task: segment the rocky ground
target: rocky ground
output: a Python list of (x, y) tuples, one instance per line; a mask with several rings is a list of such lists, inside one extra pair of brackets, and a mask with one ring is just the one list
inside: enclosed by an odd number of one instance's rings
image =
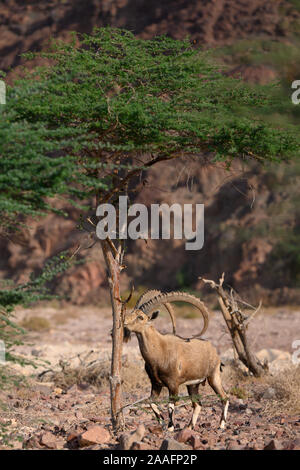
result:
[[(153, 240), (146, 244), (141, 240), (128, 244), (127, 259), (128, 269), (123, 277), (125, 290), (133, 279), (136, 285), (169, 290), (186, 287), (198, 290), (197, 279), (198, 275), (215, 280), (225, 270), (227, 282), (252, 302), (262, 298), (265, 305), (300, 304), (299, 287), (296, 280), (299, 267), (295, 259), (293, 246), (297, 244), (297, 209), (295, 201), (299, 199), (299, 169), (296, 161), (285, 168), (246, 166), (241, 162), (234, 162), (229, 173), (225, 164), (213, 162), (206, 154), (199, 158), (159, 164), (132, 182), (131, 201), (148, 205), (152, 203), (205, 203), (205, 251), (187, 252), (184, 247), (185, 240)], [(218, 61), (226, 64), (228, 74), (244, 78), (247, 82), (264, 84), (283, 79), (290, 91), (290, 83), (298, 78), (298, 44), (292, 34), (299, 30), (300, 13), (297, 2), (288, 0), (251, 0), (167, 0), (163, 2), (140, 0), (73, 0), (29, 1), (2, 0), (0, 11), (0, 70), (7, 71), (6, 82), (11, 85), (24, 64), (21, 53), (42, 50), (51, 37), (65, 39), (70, 31), (90, 33), (94, 27), (109, 25), (128, 29), (145, 39), (164, 34), (180, 40), (190, 35), (196, 47), (228, 46), (228, 50), (217, 53)], [(57, 206), (69, 215), (65, 218), (52, 214), (40, 220), (28, 220), (28, 228), (9, 238), (0, 237), (0, 279), (10, 279), (17, 283), (26, 281), (31, 273), (40, 271), (48, 259), (63, 251), (75, 252), (80, 242), (83, 247), (79, 254), (85, 261), (64, 273), (51, 287), (53, 292), (67, 297), (69, 302), (78, 304), (95, 303), (108, 291), (103, 260), (98, 244), (86, 251), (86, 236), (77, 229), (81, 211), (67, 206), (59, 200)], [(37, 59), (26, 63), (32, 69), (41, 62)]]
[[(2, 449), (18, 448), (33, 449), (157, 449), (161, 448), (170, 449), (300, 449), (300, 400), (299, 396), (300, 370), (291, 363), (292, 344), (299, 336), (300, 310), (286, 307), (262, 311), (250, 326), (249, 337), (254, 350), (271, 361), (270, 367), (271, 375), (265, 379), (255, 379), (247, 376), (243, 370), (233, 363), (229, 337), (224, 327), (220, 313), (214, 312), (206, 338), (212, 340), (218, 349), (226, 365), (223, 372), (223, 380), (230, 397), (228, 424), (224, 431), (217, 429), (222, 406), (207, 384), (201, 391), (203, 406), (195, 431), (186, 430), (191, 412), (191, 408), (184, 389), (179, 392), (182, 396), (176, 411), (176, 428), (174, 433), (167, 432), (157, 423), (144, 402), (124, 409), (126, 425), (124, 432), (118, 435), (113, 434), (110, 422), (109, 397), (109, 358), (111, 345), (110, 336), (111, 321), (109, 309), (97, 309), (93, 307), (67, 307), (60, 309), (56, 306), (44, 306), (29, 310), (18, 310), (17, 317), (18, 323), (30, 325), (28, 344), (19, 347), (19, 352), (39, 362), (38, 368), (16, 366), (14, 370), (25, 374), (26, 379), (0, 392), (0, 424), (6, 435), (1, 444)], [(123, 360), (124, 404), (130, 404), (148, 395), (150, 389), (148, 380), (143, 370), (143, 362), (139, 353), (136, 338), (125, 346)], [(200, 320), (193, 318), (178, 318), (178, 332), (189, 337), (200, 325)], [(167, 317), (162, 316), (155, 323), (162, 333), (171, 330)], [(161, 400), (162, 409), (166, 412), (166, 393)]]

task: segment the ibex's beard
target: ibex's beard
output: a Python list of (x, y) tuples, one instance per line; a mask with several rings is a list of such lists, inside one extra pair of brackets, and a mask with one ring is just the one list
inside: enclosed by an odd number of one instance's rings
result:
[(123, 339), (124, 343), (127, 343), (131, 338), (131, 331), (129, 330), (125, 327), (124, 328), (124, 332)]

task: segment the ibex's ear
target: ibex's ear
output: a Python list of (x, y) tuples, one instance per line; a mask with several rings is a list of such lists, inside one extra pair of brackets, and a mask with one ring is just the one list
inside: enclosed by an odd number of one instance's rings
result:
[(154, 311), (151, 316), (151, 320), (152, 320), (156, 319), (159, 313), (159, 311)]

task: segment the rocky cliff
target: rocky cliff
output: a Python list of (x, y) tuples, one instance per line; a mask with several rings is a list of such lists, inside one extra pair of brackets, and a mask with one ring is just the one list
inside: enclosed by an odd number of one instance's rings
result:
[[(237, 162), (229, 173), (223, 165), (185, 161), (172, 166), (162, 163), (148, 172), (146, 185), (142, 187), (137, 200), (146, 204), (166, 202), (205, 203), (205, 246), (199, 252), (189, 252), (184, 249), (184, 242), (176, 240), (128, 242), (127, 271), (124, 277), (124, 288), (130, 277), (134, 279), (136, 285), (165, 288), (188, 287), (199, 288), (198, 275), (215, 278), (223, 271), (227, 272), (227, 281), (240, 291), (245, 291), (253, 301), (259, 296), (272, 303), (296, 302), (300, 299), (298, 293), (300, 261), (295, 246), (299, 224), (299, 209), (296, 202), (299, 196), (299, 168), (295, 163), (291, 167), (263, 169), (258, 166), (245, 168)], [(175, 38), (182, 38), (189, 34), (202, 46), (231, 44), (243, 38), (267, 38), (286, 41), (289, 36), (289, 27), (300, 16), (289, 2), (230, 0), (167, 0), (163, 2), (138, 0), (38, 1), (23, 1), (11, 0), (0, 2), (0, 69), (8, 70), (22, 63), (20, 54), (29, 50), (40, 50), (51, 36), (64, 37), (70, 29), (89, 33), (94, 26), (111, 25), (130, 29), (145, 39), (158, 34), (167, 34)], [(39, 221), (30, 221), (28, 231), (12, 240), (1, 239), (0, 277), (23, 281), (30, 272), (41, 269), (46, 259), (63, 250), (75, 248), (84, 235), (75, 228), (79, 213), (75, 209), (65, 208), (70, 215), (66, 220), (52, 214)], [(74, 303), (98, 302), (106, 288), (104, 267), (99, 247), (81, 251), (86, 262), (60, 278), (54, 287), (57, 292), (64, 294)], [(235, 63), (231, 72), (240, 74), (252, 82), (266, 83), (279, 75), (272, 67), (261, 64), (257, 66)]]
[[(181, 39), (189, 35), (201, 45), (212, 45), (229, 43), (237, 39), (262, 36), (273, 38), (284, 37), (288, 34), (289, 26), (297, 14), (286, 1), (236, 0), (167, 0), (163, 2), (156, 0), (150, 2), (146, 0), (87, 0), (83, 2), (79, 0), (22, 1), (14, 0), (1, 0), (0, 5), (0, 47), (1, 69), (7, 69), (18, 64), (20, 60), (20, 54), (26, 51), (40, 49), (45, 41), (51, 36), (64, 37), (66, 32), (72, 30), (83, 32), (89, 32), (96, 26), (104, 26), (109, 25), (129, 29), (144, 38), (148, 38), (162, 34), (166, 34), (175, 38)], [(280, 12), (284, 5), (284, 16)]]

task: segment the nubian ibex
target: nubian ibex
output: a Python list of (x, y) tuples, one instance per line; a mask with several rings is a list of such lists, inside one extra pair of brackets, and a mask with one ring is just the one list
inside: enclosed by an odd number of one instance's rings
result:
[[(201, 403), (198, 392), (200, 383), (205, 384), (206, 380), (223, 402), (223, 407), (220, 425), (221, 429), (225, 427), (229, 402), (221, 381), (221, 361), (216, 350), (210, 342), (198, 338), (206, 331), (209, 321), (209, 314), (204, 304), (197, 297), (181, 292), (172, 292), (164, 294), (158, 291), (151, 291), (138, 301), (133, 311), (125, 316), (124, 327), (124, 333), (125, 341), (129, 339), (131, 332), (136, 333), (138, 339), (140, 351), (145, 361), (145, 369), (151, 382), (151, 407), (159, 421), (164, 419), (162, 413), (154, 402), (158, 398), (163, 387), (167, 387), (169, 394), (168, 412), (169, 416), (168, 430), (174, 431), (174, 415), (175, 405), (178, 399), (179, 385), (186, 385), (192, 401), (193, 413), (189, 425), (190, 429), (195, 427), (201, 407)], [(196, 307), (203, 316), (204, 324), (202, 331), (189, 339), (185, 339), (173, 334), (161, 334), (155, 328), (152, 322), (158, 315), (158, 308), (166, 306), (172, 320), (173, 330), (175, 332), (175, 318), (171, 303), (179, 301), (189, 303)]]

